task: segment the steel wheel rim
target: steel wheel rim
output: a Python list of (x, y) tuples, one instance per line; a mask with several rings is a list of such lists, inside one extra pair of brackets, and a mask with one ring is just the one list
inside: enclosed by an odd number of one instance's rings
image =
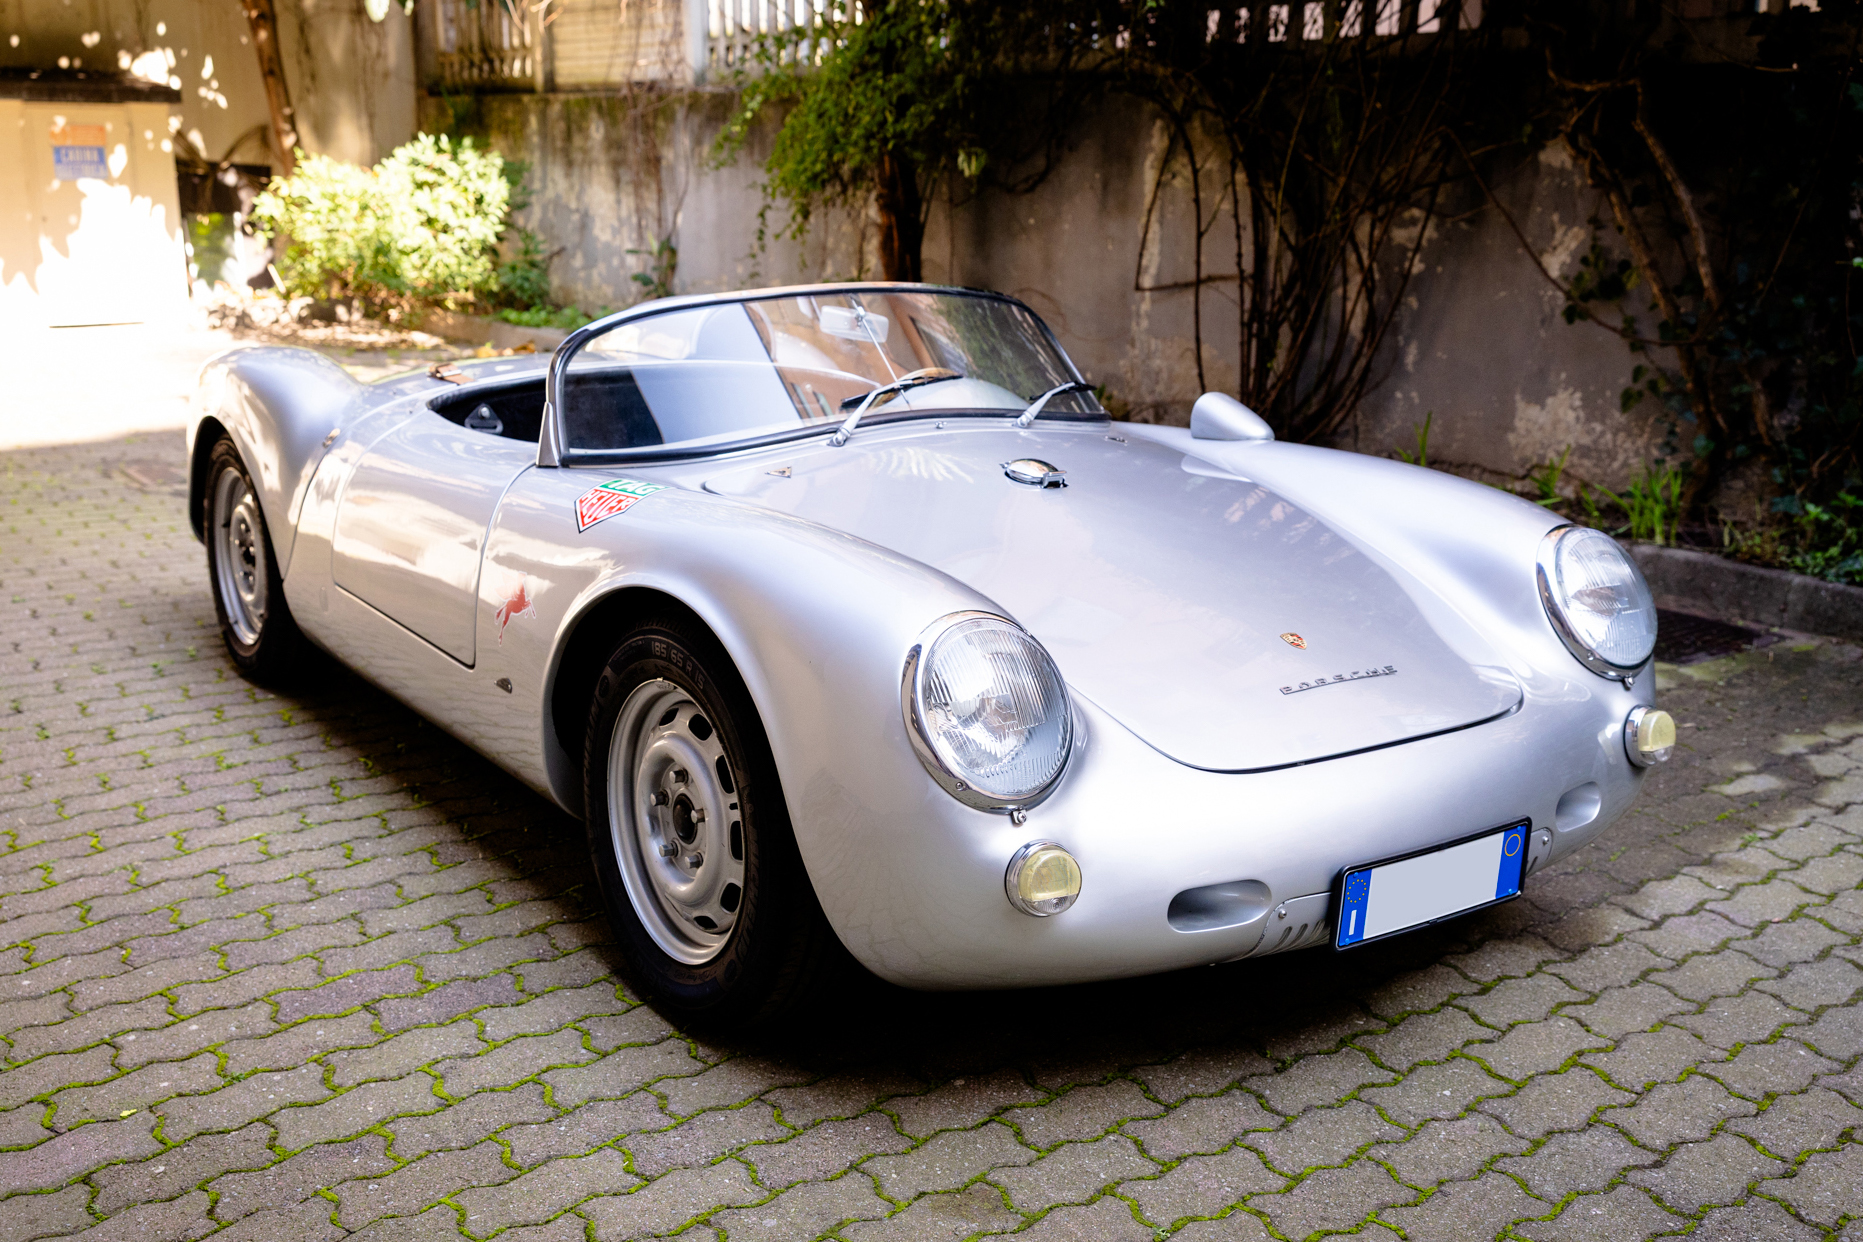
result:
[(240, 471), (229, 467), (223, 470), (215, 481), (213, 503), (214, 572), (217, 590), (234, 637), (243, 646), (256, 645), (265, 622), (268, 602), (268, 572), (262, 521), (256, 496)]
[(608, 751), (608, 810), (611, 846), (630, 902), (646, 931), (663, 953), (688, 966), (704, 965), (724, 950), (741, 910), (744, 880), (743, 849), (737, 795), (726, 790), (721, 775), (729, 766), (716, 727), (688, 692), (662, 678), (638, 686), (622, 704)]

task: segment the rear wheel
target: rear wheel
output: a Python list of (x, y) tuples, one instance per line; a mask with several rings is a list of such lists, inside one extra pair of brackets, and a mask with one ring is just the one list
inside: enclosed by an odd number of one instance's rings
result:
[(642, 624), (619, 645), (599, 676), (592, 704), (584, 761), (589, 847), (607, 910), (641, 985), (679, 1016), (733, 1025), (781, 1016), (815, 993), (842, 960), (842, 951), (820, 910), (795, 845), (771, 755), (757, 715), (725, 654), (709, 636), (675, 620)]
[(250, 474), (231, 441), (223, 438), (213, 448), (209, 462), (202, 526), (206, 534), (209, 570), (217, 613), (226, 646), (239, 672), (256, 681), (283, 681), (306, 654), (306, 644), (288, 609), (270, 536)]

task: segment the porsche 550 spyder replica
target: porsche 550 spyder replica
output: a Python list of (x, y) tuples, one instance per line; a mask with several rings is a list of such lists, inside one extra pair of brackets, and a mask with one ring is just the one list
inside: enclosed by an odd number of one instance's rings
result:
[(580, 817), (617, 936), (644, 984), (675, 1010), (743, 1018), (781, 1008), (844, 949), (878, 976), (916, 989), (1008, 987), (1113, 978), (1318, 946), (1347, 949), (1514, 897), (1535, 871), (1594, 837), (1622, 814), (1675, 733), (1652, 700), (1655, 609), (1639, 571), (1612, 540), (1489, 487), (1392, 461), (1276, 441), (1264, 421), (1226, 395), (1201, 397), (1187, 429), (1113, 422), (1038, 316), (1014, 299), (970, 290), (874, 283), (656, 300), (577, 330), (550, 358), (471, 361), (364, 385), (308, 350), (241, 348), (206, 365), (190, 444), (192, 507), (228, 649), (249, 677), (284, 676), (313, 642)]

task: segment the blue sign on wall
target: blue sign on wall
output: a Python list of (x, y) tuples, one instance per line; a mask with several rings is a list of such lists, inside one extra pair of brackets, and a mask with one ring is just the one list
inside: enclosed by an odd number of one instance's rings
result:
[(87, 145), (53, 145), (54, 177), (61, 181), (73, 181), (86, 178), (108, 180), (111, 174), (106, 161), (104, 147)]

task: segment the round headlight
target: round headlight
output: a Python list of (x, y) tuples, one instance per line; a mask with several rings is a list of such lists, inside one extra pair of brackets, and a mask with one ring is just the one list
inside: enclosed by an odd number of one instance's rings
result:
[(1550, 531), (1541, 545), (1538, 563), (1538, 583), (1542, 600), (1556, 631), (1574, 656), (1586, 667), (1603, 676), (1618, 678), (1642, 665), (1653, 652), (1656, 636), (1656, 612), (1650, 589), (1636, 564), (1611, 537), (1593, 529), (1571, 526)]
[(931, 632), (930, 641), (914, 647), (907, 660), (901, 698), (915, 750), (935, 780), (960, 800), (980, 808), (1004, 810), (1030, 805), (1051, 790), (1065, 766), (1073, 742), (1072, 718), (1065, 687), (1049, 654), (1023, 629), (998, 616), (967, 612), (943, 619)]

